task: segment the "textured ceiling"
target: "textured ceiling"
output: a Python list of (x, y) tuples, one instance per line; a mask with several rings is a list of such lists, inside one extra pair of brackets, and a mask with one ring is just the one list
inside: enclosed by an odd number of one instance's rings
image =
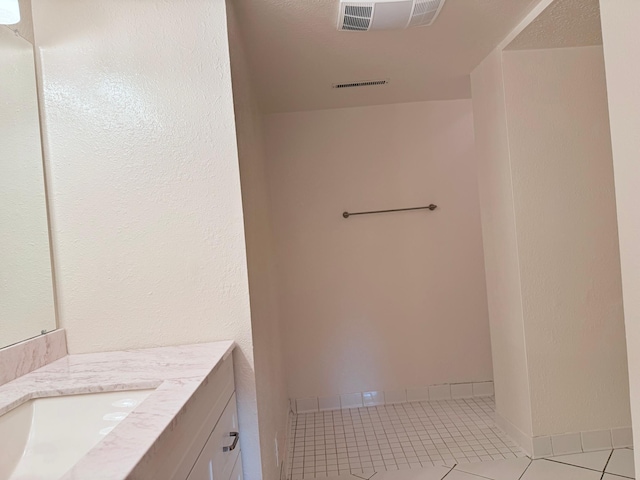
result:
[(550, 5), (509, 44), (507, 50), (516, 50), (572, 47), (602, 45), (602, 39), (599, 0), (557, 0)]
[[(338, 0), (234, 0), (233, 4), (242, 27), (263, 110), (267, 112), (296, 111), (430, 100), (439, 100), (470, 97), (469, 74), (483, 59), (524, 17), (539, 0), (447, 0), (435, 25), (404, 30), (365, 32), (337, 32)], [(331, 89), (333, 83), (390, 78), (390, 85), (339, 90)]]

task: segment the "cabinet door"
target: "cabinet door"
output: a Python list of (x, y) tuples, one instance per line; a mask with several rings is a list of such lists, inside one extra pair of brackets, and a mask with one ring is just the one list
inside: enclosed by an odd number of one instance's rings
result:
[(229, 480), (240, 453), (236, 399), (235, 393), (230, 400), (209, 438), (189, 475), (187, 480)]
[(236, 461), (236, 464), (231, 475), (231, 479), (229, 480), (243, 480), (242, 459), (240, 455), (239, 455)]

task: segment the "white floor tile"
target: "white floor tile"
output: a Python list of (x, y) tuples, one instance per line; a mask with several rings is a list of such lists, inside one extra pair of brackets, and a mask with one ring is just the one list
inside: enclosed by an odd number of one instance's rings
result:
[(362, 480), (355, 476), (348, 474), (345, 475), (335, 476), (326, 477), (326, 480)]
[(602, 473), (587, 469), (563, 464), (546, 460), (534, 460), (520, 480), (601, 480)]
[[(455, 470), (452, 470), (447, 476), (446, 474), (445, 480), (483, 480), (482, 478), (476, 475), (470, 474)], [(513, 477), (509, 480), (517, 480), (517, 477)]]
[(635, 477), (634, 458), (634, 452), (629, 449), (614, 450), (606, 470), (607, 473), (617, 475), (633, 478)]
[(355, 477), (356, 477), (356, 480), (360, 479), (363, 480), (370, 480), (376, 473), (376, 472), (372, 470), (367, 470), (369, 471), (364, 471), (350, 474)]
[(494, 480), (516, 480), (520, 478), (531, 462), (528, 458), (518, 458), (512, 459), (457, 465), (454, 471), (459, 471), (476, 475)]
[(603, 472), (611, 455), (611, 450), (605, 450), (607, 451), (602, 451), (558, 456), (547, 459), (550, 460), (572, 465), (586, 468)]
[(347, 474), (368, 478), (369, 474), (373, 472), (416, 470), (431, 466), (443, 466), (524, 457), (524, 453), (495, 426), (493, 418), (494, 410), (494, 401), (492, 397), (441, 400), (355, 408), (345, 410), (313, 412), (295, 415), (290, 432), (292, 454), (287, 467), (288, 478), (292, 480), (306, 480), (320, 476), (324, 478)]
[(380, 480), (441, 480), (446, 475), (449, 479), (449, 475), (450, 469), (445, 467), (430, 467), (428, 468), (411, 470), (407, 470), (383, 472), (379, 472), (371, 479)]

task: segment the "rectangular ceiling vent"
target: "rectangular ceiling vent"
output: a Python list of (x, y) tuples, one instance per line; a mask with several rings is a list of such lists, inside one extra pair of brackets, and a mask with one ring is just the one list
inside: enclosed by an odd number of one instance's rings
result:
[(338, 28), (339, 30), (350, 31), (366, 31), (369, 29), (373, 13), (373, 3), (361, 3), (357, 4), (345, 3), (341, 5), (342, 13), (340, 16), (340, 24)]
[(409, 27), (420, 26), (429, 26), (434, 22), (440, 11), (444, 3), (444, 0), (416, 0), (409, 25)]
[(410, 27), (431, 25), (439, 14), (446, 0), (341, 0), (338, 21), (338, 30), (345, 31), (363, 31), (397, 29), (404, 29)]
[(370, 86), (374, 86), (385, 85), (389, 83), (389, 80), (376, 80), (372, 81), (366, 81), (346, 83), (333, 84), (332, 87), (336, 89), (350, 88)]

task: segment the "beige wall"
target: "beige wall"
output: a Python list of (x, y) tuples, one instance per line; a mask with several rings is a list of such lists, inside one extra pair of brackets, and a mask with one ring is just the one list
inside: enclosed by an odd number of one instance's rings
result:
[(611, 147), (602, 46), (516, 51), (505, 51), (503, 55), (505, 95), (522, 293), (534, 436), (630, 426), (627, 368)]
[[(287, 434), (289, 406), (284, 368), (274, 251), (267, 183), (266, 164), (262, 127), (262, 118), (255, 97), (255, 88), (251, 81), (252, 77), (246, 59), (246, 52), (232, 2), (227, 0), (229, 33), (233, 88), (246, 238), (253, 338), (258, 402), (258, 416), (260, 428), (260, 443), (262, 451), (263, 475), (264, 480), (279, 480), (286, 447), (285, 440)], [(278, 444), (278, 457), (276, 457), (276, 440)]]
[(33, 1), (36, 40), (40, 43), (54, 245), (61, 326), (67, 329), (69, 351), (75, 353), (232, 339), (240, 345), (234, 355), (242, 437), (243, 460), (246, 479), (261, 479), (255, 380), (244, 233), (224, 0), (194, 0), (167, 2), (154, 0), (91, 2), (81, 0)]
[[(638, 214), (640, 175), (640, 136), (638, 132), (640, 125), (640, 44), (638, 40), (638, 26), (640, 22), (640, 3), (636, 0), (600, 0), (609, 104), (614, 165), (623, 289), (630, 377), (631, 407), (634, 422), (635, 444), (640, 446), (640, 379), (638, 373), (640, 366), (640, 263), (640, 218)], [(636, 465), (640, 465), (640, 454), (636, 448)]]
[[(506, 51), (509, 44), (552, 2), (545, 0), (472, 73), (473, 98), (490, 315), (498, 420), (524, 448), (532, 449), (531, 437), (630, 426), (619, 260), (606, 91), (601, 47)], [(549, 42), (548, 36), (538, 36), (540, 42)]]
[[(474, 151), (471, 103), (465, 100), (316, 111), (266, 116), (268, 165), (274, 222), (290, 397), (325, 396), (371, 390), (392, 390), (440, 383), (491, 380), (492, 373)], [(435, 212), (409, 212), (343, 219), (342, 212), (418, 206), (433, 203), (440, 205)]]
[(56, 328), (48, 229), (39, 121), (33, 46), (4, 25), (0, 26), (0, 113), (0, 348), (41, 334), (42, 330), (52, 331)]
[(502, 52), (496, 49), (472, 74), (473, 109), (475, 126), (475, 136), (487, 289), (490, 323), (496, 405), (496, 411), (503, 427), (515, 438), (523, 435), (532, 437), (531, 403), (526, 350), (519, 261), (516, 231), (516, 219), (513, 200), (512, 166), (508, 148), (508, 136), (503, 77)]

